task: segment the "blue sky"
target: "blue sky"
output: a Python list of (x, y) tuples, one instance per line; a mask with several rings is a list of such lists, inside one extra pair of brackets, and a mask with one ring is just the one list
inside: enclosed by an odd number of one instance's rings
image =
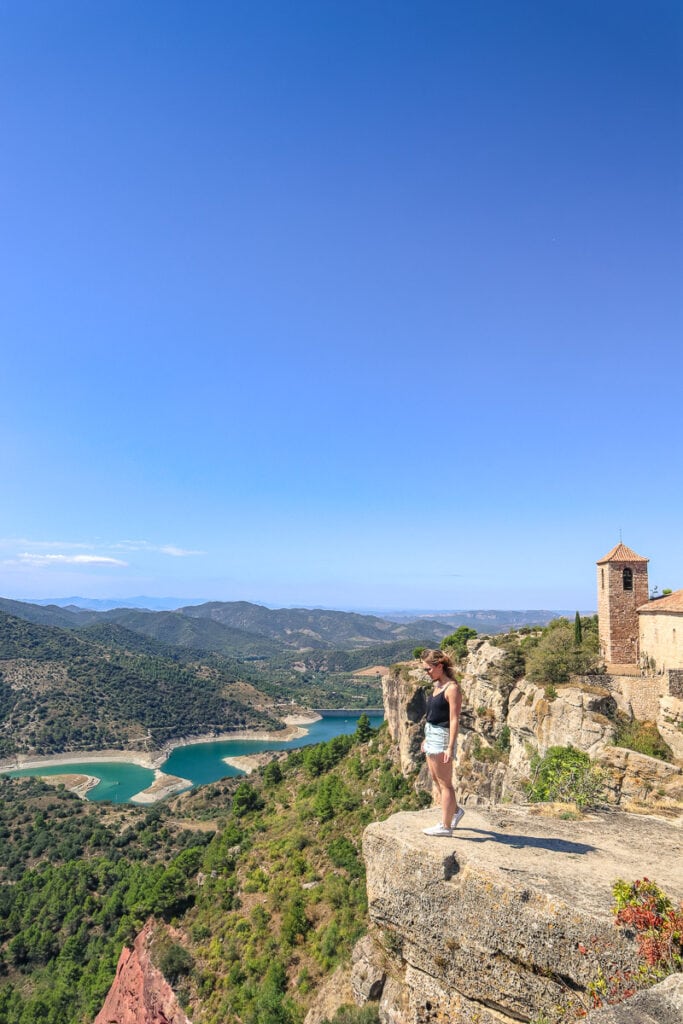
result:
[(594, 608), (595, 562), (620, 539), (650, 559), (650, 584), (683, 588), (681, 424), (683, 232), (683, 9), (677, 0), (519, 0), (176, 2), (0, 2), (0, 336), (4, 387), (0, 411), (0, 594), (12, 597), (167, 595), (355, 608)]

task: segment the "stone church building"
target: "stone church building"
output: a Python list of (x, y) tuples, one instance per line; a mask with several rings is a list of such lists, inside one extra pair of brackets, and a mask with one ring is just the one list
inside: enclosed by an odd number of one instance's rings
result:
[(620, 542), (597, 563), (598, 611), (600, 650), (609, 672), (678, 673), (683, 669), (683, 590), (677, 590), (666, 596), (650, 598), (648, 579), (648, 560)]

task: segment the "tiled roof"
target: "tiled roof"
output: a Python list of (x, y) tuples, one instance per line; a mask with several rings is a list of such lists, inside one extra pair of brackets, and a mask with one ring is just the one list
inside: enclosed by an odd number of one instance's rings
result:
[(638, 613), (683, 612), (683, 589), (672, 592), (672, 594), (652, 600), (637, 609)]
[(631, 549), (620, 542), (605, 556), (597, 562), (598, 565), (613, 561), (618, 562), (647, 562), (650, 560), (637, 554)]

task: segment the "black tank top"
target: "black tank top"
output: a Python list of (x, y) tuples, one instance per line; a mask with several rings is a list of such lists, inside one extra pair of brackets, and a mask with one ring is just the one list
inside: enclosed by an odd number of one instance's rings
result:
[(443, 690), (436, 694), (430, 694), (427, 698), (427, 708), (426, 721), (433, 725), (449, 726), (450, 720), (450, 706), (445, 694), (450, 682)]

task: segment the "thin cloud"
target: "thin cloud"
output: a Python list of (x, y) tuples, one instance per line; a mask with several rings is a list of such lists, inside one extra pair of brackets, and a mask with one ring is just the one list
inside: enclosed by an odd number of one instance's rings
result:
[(20, 563), (31, 565), (35, 567), (44, 567), (54, 565), (79, 565), (83, 566), (98, 565), (127, 567), (128, 563), (119, 559), (98, 555), (75, 555), (53, 554), (43, 554), (24, 552), (18, 555)]
[(54, 541), (34, 540), (27, 538), (0, 538), (0, 546), (5, 547), (15, 547), (20, 546), (43, 549), (47, 548), (58, 549), (72, 549), (91, 550), (95, 547), (93, 543), (86, 542)]
[(144, 551), (165, 554), (174, 557), (183, 557), (205, 555), (205, 551), (186, 549), (180, 547), (172, 544), (162, 545), (157, 545), (145, 540), (124, 540), (111, 546), (114, 550), (137, 551)]
[(204, 555), (207, 552), (196, 550), (190, 550), (182, 549), (172, 545), (167, 545), (160, 548), (159, 551), (173, 557), (183, 557)]

